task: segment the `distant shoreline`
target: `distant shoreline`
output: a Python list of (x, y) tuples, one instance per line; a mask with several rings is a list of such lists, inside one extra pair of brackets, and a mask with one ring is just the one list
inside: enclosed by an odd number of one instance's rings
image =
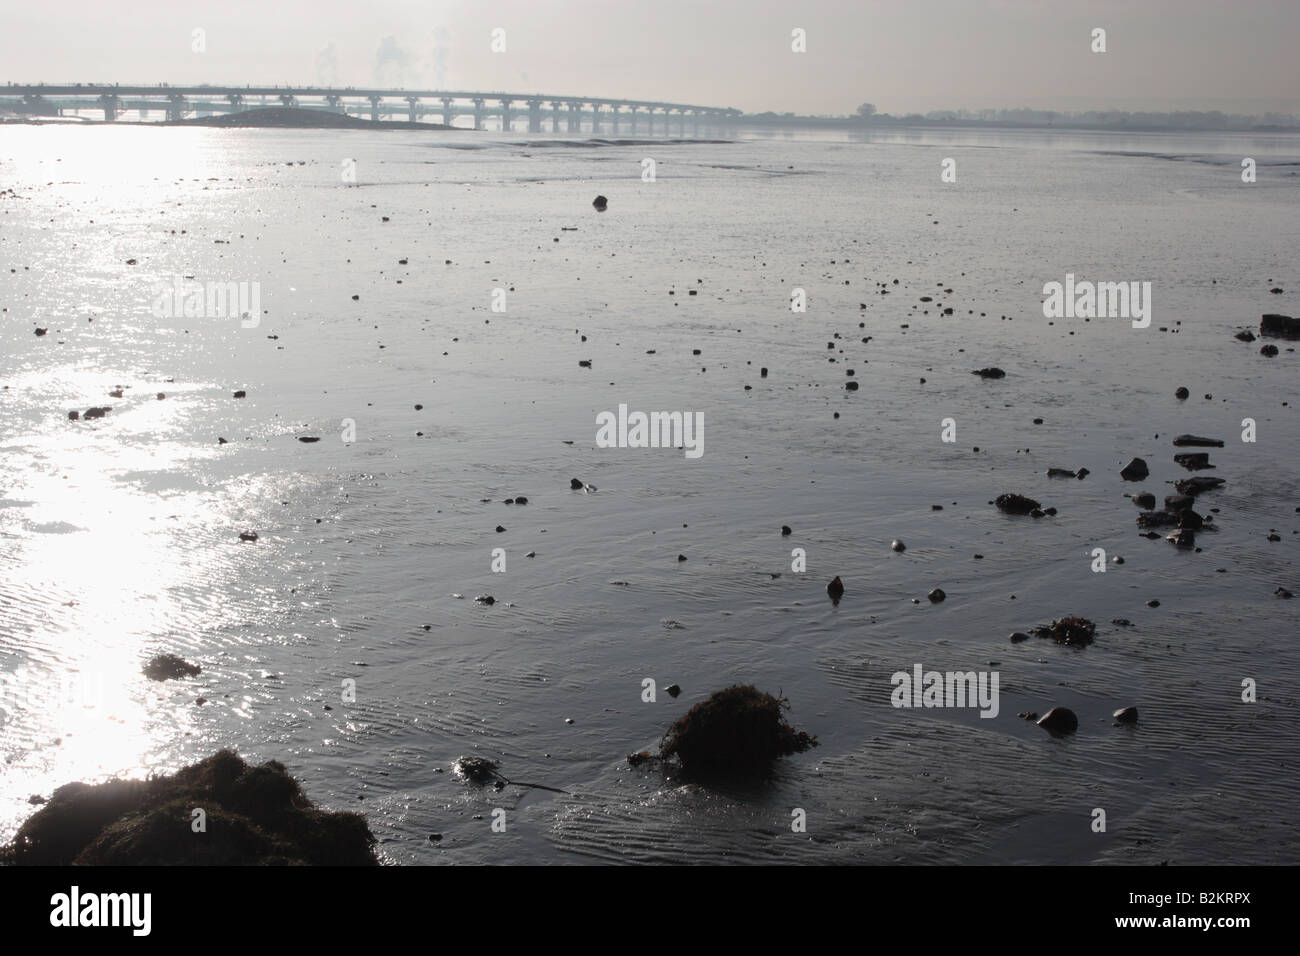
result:
[(324, 110), (278, 107), (268, 107), (205, 117), (165, 121), (126, 120), (111, 121), (67, 118), (63, 121), (50, 117), (9, 120), (5, 122), (32, 125), (72, 125), (233, 128), (402, 130), (474, 132), (469, 129), (438, 123), (368, 120)]

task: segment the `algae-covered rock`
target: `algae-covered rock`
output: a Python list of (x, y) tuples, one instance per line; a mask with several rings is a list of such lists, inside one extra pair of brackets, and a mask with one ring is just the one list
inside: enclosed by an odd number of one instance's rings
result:
[(227, 749), (168, 776), (139, 780), (114, 780), (98, 785), (71, 783), (57, 789), (47, 804), (22, 825), (11, 844), (0, 848), (0, 864), (45, 865), (377, 865), (374, 837), (362, 815), (349, 812), (333, 812), (316, 809), (283, 765), (273, 760), (255, 768)]
[(785, 720), (782, 712), (788, 705), (785, 700), (760, 691), (751, 685), (735, 685), (713, 694), (706, 700), (696, 704), (670, 727), (661, 744), (660, 755), (665, 759), (676, 758), (685, 771), (699, 774), (722, 773), (750, 773), (761, 771), (775, 758), (804, 751), (818, 744), (816, 738), (794, 729)]

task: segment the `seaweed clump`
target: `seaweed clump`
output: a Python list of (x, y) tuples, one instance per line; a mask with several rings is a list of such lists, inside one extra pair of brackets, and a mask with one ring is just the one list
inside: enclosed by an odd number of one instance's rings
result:
[(707, 699), (696, 704), (670, 727), (660, 744), (660, 758), (677, 758), (683, 770), (697, 775), (718, 774), (750, 774), (763, 771), (775, 758), (805, 751), (818, 743), (816, 738), (793, 728), (785, 721), (782, 711), (788, 707), (788, 701), (759, 691), (752, 685), (735, 685), (714, 693)]
[(113, 780), (97, 785), (75, 782), (59, 787), (43, 807), (23, 824), (10, 844), (0, 847), (0, 865), (377, 865), (375, 838), (362, 815), (350, 812), (331, 812), (316, 808), (277, 760), (252, 767), (231, 750), (223, 750), (172, 775), (140, 780)]
[(1049, 637), (1058, 643), (1077, 646), (1085, 646), (1093, 643), (1094, 639), (1096, 626), (1094, 622), (1081, 617), (1073, 616), (1053, 621), (1050, 626), (1037, 628), (1040, 637)]

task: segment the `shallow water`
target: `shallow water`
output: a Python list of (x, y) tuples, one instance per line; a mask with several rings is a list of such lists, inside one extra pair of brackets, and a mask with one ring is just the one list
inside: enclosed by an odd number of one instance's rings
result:
[[(0, 244), (0, 790), (0, 839), (64, 781), (172, 770), (222, 746), (285, 763), (321, 805), (365, 811), (391, 862), (759, 861), (956, 862), (1296, 862), (1294, 749), (1288, 742), (1300, 672), (1292, 604), (1273, 591), (1297, 586), (1296, 353), (1269, 358), (1231, 336), (1269, 311), (1299, 315), (1300, 139), (1283, 136), (926, 131), (883, 134), (869, 140), (757, 135), (727, 143), (603, 143), (472, 134), (6, 127), (0, 136)], [(781, 761), (769, 782), (733, 790), (701, 788), (624, 762), (709, 692), (739, 681), (787, 696), (793, 724), (819, 736), (818, 749)], [(1181, 431), (1224, 439), (1209, 455), (1227, 485), (1198, 499), (1197, 511), (1219, 508), (1196, 553), (1139, 536), (1127, 494), (1189, 476), (1171, 459)], [(1042, 285), (1065, 277), (1153, 283), (1154, 320), (1043, 318)], [(702, 413), (705, 450), (596, 448), (595, 415), (618, 407)], [(997, 670), (1000, 710), (892, 708), (891, 673)], [(260, 283), (261, 321), (152, 315), (158, 285), (174, 278)], [(499, 760), (504, 775), (569, 791), (468, 789), (449, 767), (469, 752)], [(1098, 621), (1097, 642), (1084, 650), (1006, 635), (1074, 613)], [(156, 685), (138, 673), (145, 658), (164, 651), (202, 664), (199, 678)], [(1079, 733), (1058, 740), (1016, 714), (1059, 704), (1079, 714)], [(1053, 518), (1006, 517), (989, 502), (1010, 490), (1060, 509)], [(1151, 464), (1147, 482), (1125, 483), (1117, 472), (1134, 455)], [(68, 422), (68, 410), (112, 405), (103, 420)], [(1135, 703), (1138, 726), (1112, 727), (1111, 711)], [(1051, 466), (1092, 470), (1084, 481), (1047, 478)], [(1259, 182), (1240, 183), (1241, 156), (1258, 160)], [(839, 574), (848, 593), (833, 607), (824, 586)], [(1095, 547), (1126, 562), (1090, 571)], [(792, 288), (807, 290), (807, 312), (790, 311)], [(945, 157), (956, 159), (957, 183), (939, 181)], [(969, 374), (989, 364), (1007, 369), (1001, 381)], [(1241, 702), (1244, 678), (1258, 681), (1258, 702)], [(792, 571), (791, 549), (806, 549), (807, 573)], [(491, 832), (493, 809), (506, 809), (506, 833)]]

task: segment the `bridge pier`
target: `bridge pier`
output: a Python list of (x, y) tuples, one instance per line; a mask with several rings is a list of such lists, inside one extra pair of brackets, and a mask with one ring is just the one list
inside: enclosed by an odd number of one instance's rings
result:
[(592, 131), (593, 135), (598, 135), (601, 131), (601, 112), (600, 108), (601, 104), (593, 101), (592, 106)]
[(452, 107), (453, 99), (449, 97), (441, 97), (442, 109), (442, 120), (445, 125), (453, 125), (453, 120)]
[(630, 113), (631, 135), (634, 136), (637, 134), (637, 119), (638, 107), (634, 105), (630, 107)]
[(482, 98), (474, 98), (472, 101), (474, 105), (474, 130), (483, 130), (484, 106), (485, 100)]
[(581, 104), (579, 101), (569, 101), (567, 133), (576, 133), (580, 132), (581, 120), (580, 110)]
[(104, 121), (109, 122), (114, 121), (120, 113), (119, 104), (119, 98), (114, 94), (103, 94), (97, 99), (104, 111)]
[(412, 123), (416, 123), (418, 116), (418, 105), (421, 98), (414, 96), (408, 96), (404, 98), (408, 104), (408, 121)]
[(336, 94), (330, 94), (326, 96), (326, 101), (331, 111), (337, 113), (345, 113), (345, 109), (342, 104), (342, 98)]
[(560, 130), (560, 121), (561, 109), (564, 104), (560, 101), (552, 101), (551, 105), (552, 107), (551, 115), (552, 123), (552, 133), (558, 133)]
[(611, 117), (612, 133), (616, 138), (619, 133), (619, 106), (615, 103), (611, 108)]
[(298, 101), (295, 95), (289, 93), (280, 95), (279, 99), (282, 105), (287, 108), (293, 108), (298, 106)]
[(540, 133), (542, 130), (542, 121), (541, 112), (543, 100), (532, 98), (527, 101), (529, 112), (529, 118), (528, 129), (529, 133)]
[(231, 112), (242, 112), (245, 108), (242, 94), (233, 93), (227, 95), (227, 99), (231, 106)]
[(371, 106), (371, 122), (378, 122), (379, 118), (379, 105), (382, 101), (382, 97), (374, 95), (371, 95), (368, 99)]
[(507, 133), (511, 132), (512, 123), (514, 119), (513, 100), (502, 97), (499, 101), (501, 105), (502, 127), (502, 131)]
[(173, 93), (168, 96), (169, 105), (166, 112), (167, 120), (173, 122), (177, 122), (183, 119), (183, 115), (186, 109), (186, 98), (183, 94)]

